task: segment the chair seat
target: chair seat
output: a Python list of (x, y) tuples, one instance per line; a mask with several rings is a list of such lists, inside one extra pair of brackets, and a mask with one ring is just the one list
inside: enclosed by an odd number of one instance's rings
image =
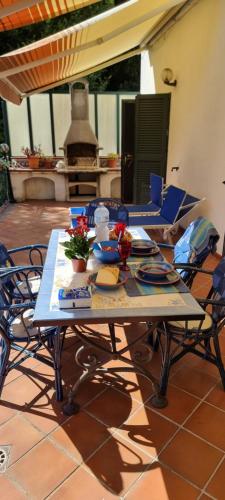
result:
[(129, 213), (132, 217), (132, 213), (140, 213), (140, 216), (143, 211), (143, 213), (150, 212), (148, 213), (154, 212), (158, 212), (160, 211), (160, 207), (154, 203), (151, 202), (151, 203), (143, 205), (127, 205), (126, 208), (127, 208)]
[[(11, 338), (20, 339), (25, 339), (29, 338), (28, 336), (33, 337), (38, 336), (39, 332), (38, 328), (32, 326), (32, 322), (34, 310), (32, 309), (26, 309), (28, 310), (24, 311), (23, 316), (19, 315), (13, 319), (10, 325), (10, 334)], [(27, 334), (26, 327), (28, 331), (28, 332)], [(39, 330), (43, 330), (43, 327), (42, 329)]]
[[(28, 290), (26, 281), (20, 281), (22, 282), (17, 282), (17, 285), (20, 291), (16, 290), (18, 289), (14, 289), (13, 295), (15, 296), (13, 297), (20, 297), (20, 292), (22, 293), (24, 297), (25, 296), (31, 297), (30, 296), (29, 290)], [(38, 293), (40, 286), (41, 279), (40, 276), (33, 276), (33, 277), (28, 279), (29, 284), (32, 294), (35, 295)]]
[[(210, 329), (212, 326), (212, 319), (211, 317), (207, 312), (204, 320), (201, 326), (201, 329), (199, 330), (203, 331), (210, 330)], [(169, 326), (179, 330), (184, 330), (186, 329), (185, 325), (185, 321), (171, 321), (167, 323), (170, 325)], [(188, 320), (187, 327), (188, 331), (194, 331), (199, 329), (200, 321), (198, 320), (190, 320), (189, 322)]]
[(130, 216), (129, 219), (129, 225), (132, 226), (161, 226), (163, 227), (167, 226), (171, 226), (171, 223), (166, 220), (165, 218), (160, 215), (152, 215), (150, 216)]

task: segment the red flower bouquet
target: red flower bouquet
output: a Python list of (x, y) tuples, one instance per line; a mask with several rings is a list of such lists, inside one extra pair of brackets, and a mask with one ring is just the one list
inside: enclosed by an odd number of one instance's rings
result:
[(65, 249), (65, 253), (66, 257), (72, 260), (75, 259), (79, 260), (80, 259), (87, 261), (92, 251), (91, 245), (92, 243), (92, 239), (88, 238), (88, 234), (89, 230), (87, 226), (87, 216), (81, 216), (77, 217), (77, 221), (78, 225), (76, 228), (71, 228), (64, 230), (70, 235), (70, 240), (62, 243)]

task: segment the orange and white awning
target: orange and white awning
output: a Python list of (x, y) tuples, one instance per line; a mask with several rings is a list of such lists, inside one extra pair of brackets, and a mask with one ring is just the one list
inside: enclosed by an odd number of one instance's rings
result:
[(0, 0), (0, 32), (17, 28), (50, 19), (73, 11), (97, 2), (101, 0)]
[(184, 3), (184, 0), (129, 0), (129, 1), (72, 27), (15, 51), (11, 52), (0, 57), (0, 96), (17, 104), (26, 96), (46, 90), (65, 83), (70, 82), (140, 53), (145, 47), (150, 34), (169, 11)]

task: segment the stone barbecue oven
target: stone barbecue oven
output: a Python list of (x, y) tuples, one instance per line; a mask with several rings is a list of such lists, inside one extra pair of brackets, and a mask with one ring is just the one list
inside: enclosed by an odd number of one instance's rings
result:
[(81, 79), (74, 82), (71, 86), (71, 124), (66, 137), (63, 148), (64, 152), (64, 161), (67, 168), (75, 169), (81, 167), (87, 168), (94, 167), (95, 169), (99, 167), (99, 148), (97, 139), (90, 124), (89, 117), (89, 103), (88, 99), (89, 89), (89, 85), (87, 79)]

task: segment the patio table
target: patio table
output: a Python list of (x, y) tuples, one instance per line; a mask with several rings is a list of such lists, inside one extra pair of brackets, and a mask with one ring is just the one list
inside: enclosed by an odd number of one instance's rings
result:
[[(74, 401), (74, 397), (81, 383), (97, 374), (133, 371), (144, 376), (153, 384), (154, 392), (151, 401), (154, 406), (161, 407), (168, 405), (164, 395), (160, 393), (160, 387), (158, 382), (151, 372), (144, 367), (144, 363), (149, 357), (150, 344), (146, 340), (156, 327), (158, 322), (173, 320), (201, 320), (205, 318), (205, 313), (187, 289), (181, 293), (177, 291), (170, 293), (163, 292), (159, 294), (129, 296), (125, 287), (121, 287), (116, 290), (109, 292), (94, 288), (92, 298), (92, 307), (84, 309), (59, 309), (58, 300), (58, 288), (72, 288), (87, 285), (88, 276), (103, 265), (92, 255), (89, 259), (86, 273), (73, 273), (71, 261), (64, 256), (64, 247), (59, 243), (68, 238), (63, 230), (53, 230), (50, 239), (40, 288), (36, 304), (33, 321), (34, 325), (39, 327), (51, 325), (66, 327), (70, 326), (82, 342), (81, 347), (77, 350), (75, 358), (78, 365), (83, 369), (82, 374), (76, 382), (69, 394), (68, 401), (64, 406), (64, 412), (69, 415), (79, 410), (79, 406)], [(146, 330), (132, 340), (124, 347), (118, 349), (114, 326), (114, 322), (123, 324), (127, 322), (135, 324), (141, 322), (146, 324)], [(110, 345), (102, 335), (96, 331), (90, 333), (90, 329), (83, 325), (109, 324)], [(150, 239), (142, 227), (133, 227), (129, 229), (135, 239)], [(129, 366), (104, 367), (105, 362), (115, 358)], [(123, 355), (134, 347), (138, 348), (131, 360)]]

